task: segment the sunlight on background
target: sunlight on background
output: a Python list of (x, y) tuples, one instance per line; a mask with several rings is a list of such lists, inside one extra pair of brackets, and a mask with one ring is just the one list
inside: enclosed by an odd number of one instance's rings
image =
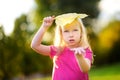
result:
[(100, 15), (98, 17), (98, 24), (97, 24), (95, 29), (97, 29), (94, 31), (99, 31), (100, 30), (107, 25), (107, 23), (113, 19), (114, 18), (120, 20), (120, 0), (101, 0), (99, 3), (98, 8), (99, 6), (100, 11)]
[(115, 11), (120, 11), (120, 0), (101, 0), (100, 4), (100, 8), (102, 11), (103, 12), (109, 14), (113, 14), (117, 12)]
[(27, 14), (30, 10), (31, 9), (33, 8), (34, 4), (34, 0), (0, 0), (0, 26), (1, 24), (4, 28), (4, 30), (7, 35), (11, 33), (13, 29), (14, 25), (14, 23), (15, 19), (21, 15), (22, 14)]
[[(3, 25), (4, 26), (4, 30), (6, 34), (10, 34), (12, 31), (14, 26), (14, 22), (16, 18), (20, 16), (20, 15), (24, 13), (27, 14), (30, 10), (32, 8), (35, 6), (34, 0), (0, 0), (0, 25)], [(99, 7), (101, 12), (100, 13), (99, 18), (98, 16), (99, 21), (102, 21), (98, 23), (101, 25), (103, 25), (103, 23), (108, 22), (111, 17), (111, 16), (115, 15), (116, 12), (119, 12), (120, 14), (120, 0), (101, 0), (101, 1), (98, 6)], [(120, 20), (120, 15), (119, 18)]]

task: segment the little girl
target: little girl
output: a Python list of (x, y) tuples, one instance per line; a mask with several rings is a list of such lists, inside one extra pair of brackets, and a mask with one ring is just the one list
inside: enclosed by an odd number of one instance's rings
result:
[[(43, 22), (40, 28), (35, 35), (32, 41), (31, 45), (32, 49), (41, 54), (44, 55), (50, 56), (53, 60), (53, 67), (52, 80), (89, 80), (88, 75), (88, 71), (90, 70), (92, 61), (92, 51), (87, 39), (87, 37), (84, 26), (81, 20), (83, 18), (87, 16), (86, 14), (68, 13), (67, 14), (63, 14), (56, 17), (52, 16), (46, 17), (43, 19)], [(55, 35), (54, 45), (47, 46), (42, 44), (41, 43), (43, 36), (46, 31), (52, 24), (55, 19), (56, 26), (56, 30)]]

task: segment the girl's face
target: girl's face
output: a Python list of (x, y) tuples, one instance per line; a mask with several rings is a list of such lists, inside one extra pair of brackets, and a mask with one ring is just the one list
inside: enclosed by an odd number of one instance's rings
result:
[(75, 20), (76, 21), (74, 21), (70, 24), (69, 24), (64, 27), (62, 27), (62, 35), (63, 39), (67, 46), (71, 48), (78, 47), (79, 45), (81, 34), (80, 23), (79, 22)]

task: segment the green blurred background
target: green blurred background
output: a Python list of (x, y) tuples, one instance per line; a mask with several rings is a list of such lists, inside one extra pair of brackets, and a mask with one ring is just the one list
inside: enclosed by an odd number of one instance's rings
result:
[[(35, 33), (38, 29), (40, 26), (42, 20), (45, 16), (56, 15), (56, 16), (60, 14), (71, 12), (81, 13), (85, 13), (89, 15), (87, 18), (83, 19), (84, 25), (85, 25), (88, 32), (88, 37), (92, 48), (94, 53), (94, 63), (91, 70), (90, 71), (90, 80), (116, 80), (120, 80), (120, 29), (120, 8), (119, 11), (114, 13), (109, 20), (109, 22), (104, 21), (103, 20), (104, 24), (100, 22), (101, 9), (99, 8), (99, 4), (101, 0), (34, 0), (35, 4), (33, 10), (32, 8), (28, 14), (22, 14), (18, 17), (16, 19), (14, 22), (14, 28), (11, 34), (7, 35), (5, 33), (4, 29), (4, 25), (0, 24), (0, 80), (27, 80), (25, 79), (34, 80), (51, 80), (52, 66), (52, 60), (48, 57), (40, 55), (33, 51), (30, 46), (31, 41)], [(52, 44), (53, 40), (55, 24), (53, 24), (53, 26), (46, 32), (44, 37), (42, 43), (48, 45)]]

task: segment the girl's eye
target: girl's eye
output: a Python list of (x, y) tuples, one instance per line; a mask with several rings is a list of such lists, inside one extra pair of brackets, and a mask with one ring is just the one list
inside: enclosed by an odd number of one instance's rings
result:
[(67, 30), (63, 31), (66, 32), (70, 32)]
[(73, 31), (78, 31), (78, 29), (74, 29)]

